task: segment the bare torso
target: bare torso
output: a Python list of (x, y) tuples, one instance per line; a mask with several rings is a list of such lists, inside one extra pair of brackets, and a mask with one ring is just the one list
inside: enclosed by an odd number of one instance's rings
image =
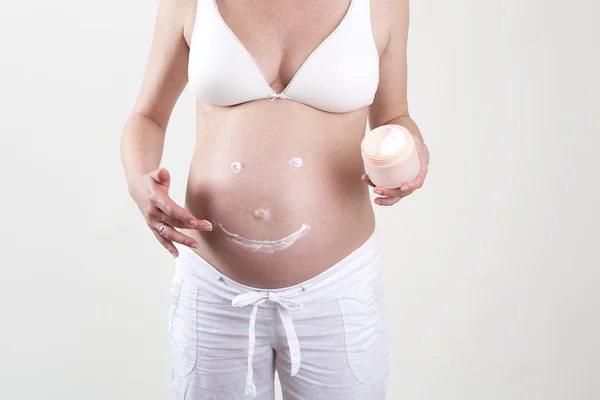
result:
[[(347, 113), (328, 113), (297, 102), (281, 99), (264, 99), (227, 107), (214, 106), (197, 100), (197, 142), (189, 173), (185, 207), (197, 217), (213, 222), (213, 232), (181, 230), (198, 241), (200, 246), (195, 251), (220, 271), (235, 280), (249, 285), (268, 288), (288, 286), (310, 278), (330, 267), (364, 242), (373, 232), (375, 224), (368, 188), (360, 178), (364, 170), (359, 147), (365, 132), (368, 107)], [(348, 8), (349, 0), (325, 2), (310, 0), (299, 6), (297, 1), (247, 2), (218, 0), (219, 9), (223, 18), (256, 60), (263, 74), (274, 90), (280, 93), (311, 52), (341, 21)], [(257, 252), (237, 245), (220, 227), (243, 237), (258, 240), (277, 240), (299, 230), (303, 224), (311, 228), (288, 248), (272, 253)], [(382, 10), (377, 10), (379, 2), (371, 1), (371, 18), (374, 38), (380, 55), (386, 43), (388, 25), (376, 22)], [(185, 25), (184, 34), (189, 47), (194, 26), (195, 7)], [(303, 159), (300, 167), (288, 164), (293, 156)], [(243, 168), (236, 174), (231, 168), (231, 162), (240, 162)]]

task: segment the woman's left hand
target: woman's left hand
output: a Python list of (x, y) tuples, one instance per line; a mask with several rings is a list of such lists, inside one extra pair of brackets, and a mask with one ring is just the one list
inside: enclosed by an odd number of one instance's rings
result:
[(411, 194), (416, 190), (422, 187), (428, 171), (430, 156), (428, 148), (421, 137), (413, 134), (420, 161), (420, 169), (416, 178), (409, 182), (405, 183), (399, 187), (395, 188), (385, 188), (374, 184), (366, 173), (362, 175), (361, 179), (374, 188), (373, 192), (381, 196), (375, 198), (374, 202), (379, 205), (386, 206), (390, 206), (396, 203), (401, 199)]

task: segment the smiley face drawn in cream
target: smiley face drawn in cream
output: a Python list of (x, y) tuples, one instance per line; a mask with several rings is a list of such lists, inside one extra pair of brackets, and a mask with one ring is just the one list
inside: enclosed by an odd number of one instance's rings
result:
[[(228, 239), (239, 246), (254, 252), (271, 253), (285, 249), (289, 247), (310, 230), (310, 226), (303, 224), (298, 230), (283, 238), (276, 240), (257, 240), (245, 238), (239, 235), (230, 232), (225, 229), (220, 222), (215, 221), (217, 226), (229, 237)], [(268, 209), (258, 208), (253, 213), (254, 219), (258, 221), (267, 221), (271, 219), (271, 214)], [(303, 164), (302, 158), (298, 157), (293, 157), (288, 160), (288, 164), (295, 168), (300, 168)], [(230, 169), (234, 174), (238, 174), (242, 169), (242, 164), (238, 161), (230, 163)]]
[(288, 248), (304, 235), (310, 230), (310, 226), (303, 224), (298, 230), (283, 238), (276, 240), (256, 240), (248, 239), (236, 234), (230, 232), (225, 229), (220, 222), (216, 221), (221, 231), (227, 235), (229, 240), (237, 245), (253, 252), (274, 253)]

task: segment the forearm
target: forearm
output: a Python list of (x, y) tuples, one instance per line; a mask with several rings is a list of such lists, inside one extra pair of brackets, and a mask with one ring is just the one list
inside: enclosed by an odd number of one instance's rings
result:
[(141, 175), (146, 174), (154, 170), (160, 166), (163, 151), (166, 129), (160, 126), (150, 118), (138, 112), (133, 112), (126, 122), (122, 133), (121, 142), (121, 157), (126, 176), (128, 183), (135, 179)]

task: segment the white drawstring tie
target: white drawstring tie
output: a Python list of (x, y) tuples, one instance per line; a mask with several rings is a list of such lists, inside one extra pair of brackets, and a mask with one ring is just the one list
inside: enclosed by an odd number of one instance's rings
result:
[(250, 395), (253, 399), (257, 394), (253, 379), (253, 369), (252, 364), (255, 345), (255, 325), (258, 306), (266, 302), (270, 302), (275, 303), (286, 333), (291, 360), (291, 376), (294, 376), (299, 370), (301, 360), (299, 343), (291, 317), (291, 312), (302, 309), (302, 303), (286, 299), (273, 292), (267, 291), (258, 291), (254, 292), (249, 292), (238, 295), (232, 299), (232, 306), (237, 307), (244, 307), (250, 305), (254, 305), (250, 316), (249, 329), (248, 366), (246, 381), (245, 395)]

